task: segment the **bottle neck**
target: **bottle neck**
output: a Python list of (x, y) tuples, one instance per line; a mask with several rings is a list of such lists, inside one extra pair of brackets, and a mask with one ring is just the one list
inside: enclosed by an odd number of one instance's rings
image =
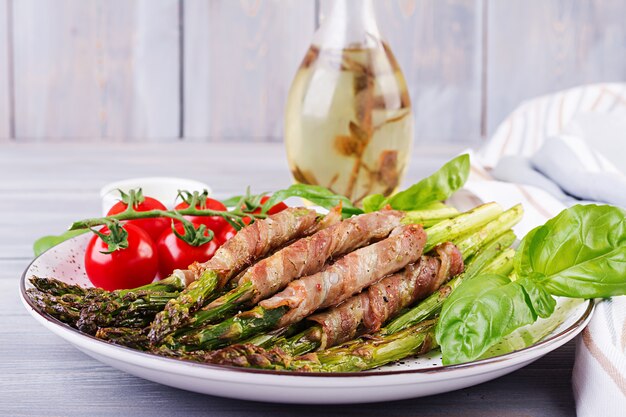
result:
[(376, 19), (373, 0), (327, 0), (322, 3), (322, 12), (320, 18), (320, 26), (313, 40), (313, 42), (325, 47), (339, 48), (356, 47), (364, 48), (367, 47), (375, 47), (380, 41), (380, 33)]

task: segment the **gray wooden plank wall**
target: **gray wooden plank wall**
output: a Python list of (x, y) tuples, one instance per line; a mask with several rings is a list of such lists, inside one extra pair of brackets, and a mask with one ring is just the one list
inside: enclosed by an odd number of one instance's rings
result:
[(9, 68), (9, 30), (10, 28), (8, 24), (9, 0), (0, 0), (0, 143), (7, 140), (11, 135), (10, 95), (9, 87), (10, 83)]
[[(257, 141), (281, 140), (285, 99), (292, 77), (307, 48), (324, 7), (316, 0), (109, 0), (0, 0), (0, 138), (10, 137), (17, 141), (72, 140), (225, 140), (245, 139)], [(475, 144), (492, 133), (499, 122), (523, 99), (583, 83), (626, 80), (626, 0), (375, 0), (380, 25), (406, 75), (416, 115), (416, 142)]]
[(179, 135), (179, 61), (178, 0), (11, 0), (13, 4), (13, 45), (15, 137), (41, 140), (61, 138), (79, 139), (100, 138), (124, 139), (129, 138), (171, 138)]
[(499, 123), (521, 100), (586, 83), (605, 81), (626, 81), (626, 0), (598, 0), (584, 1), (562, 0), (514, 0), (500, 1), (496, 0), (488, 2), (487, 37), (487, 123), (489, 132), (493, 132)]
[(185, 137), (200, 138), (211, 137), (223, 140), (246, 137), (260, 141), (280, 138), (282, 132), (284, 107), (290, 83), (309, 45), (315, 29), (315, 2), (298, 0), (242, 1), (218, 1), (192, 0), (183, 3), (185, 35), (184, 40), (184, 102), (185, 108), (184, 133)]
[(482, 14), (483, 0), (423, 0), (395, 1), (375, 1), (378, 21), (382, 34), (388, 41), (406, 77), (416, 121), (416, 143), (461, 141), (476, 142), (481, 135), (481, 114), (482, 40)]

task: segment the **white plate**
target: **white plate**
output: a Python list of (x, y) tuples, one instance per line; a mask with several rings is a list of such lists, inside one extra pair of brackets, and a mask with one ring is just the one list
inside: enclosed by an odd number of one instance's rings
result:
[(542, 341), (522, 350), (493, 358), (452, 366), (442, 366), (440, 353), (436, 351), (419, 358), (409, 359), (370, 371), (357, 373), (321, 374), (266, 371), (196, 363), (162, 357), (124, 347), (113, 345), (82, 333), (41, 312), (26, 296), (25, 289), (31, 287), (27, 280), (31, 275), (55, 277), (69, 283), (91, 286), (84, 272), (83, 256), (89, 235), (81, 235), (56, 246), (35, 259), (24, 272), (20, 286), (22, 301), (33, 317), (52, 331), (95, 359), (121, 370), (146, 379), (174, 387), (201, 393), (241, 399), (285, 403), (311, 403), (322, 404), (361, 403), (405, 399), (446, 392), (478, 384), (517, 370), (569, 341), (581, 331), (590, 319), (593, 308), (593, 301), (582, 302), (571, 308), (564, 322)]

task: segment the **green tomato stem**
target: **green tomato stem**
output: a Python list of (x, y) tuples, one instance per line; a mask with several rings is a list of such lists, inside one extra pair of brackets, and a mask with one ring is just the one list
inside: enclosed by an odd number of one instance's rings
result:
[[(114, 220), (122, 221), (126, 220), (145, 219), (149, 218), (166, 217), (185, 222), (187, 220), (182, 217), (186, 215), (195, 216), (218, 216), (230, 221), (241, 221), (243, 217), (259, 218), (259, 219), (268, 217), (264, 214), (259, 214), (247, 213), (240, 210), (226, 211), (220, 211), (208, 209), (198, 209), (190, 207), (179, 210), (156, 210), (143, 211), (127, 210), (119, 214), (103, 217), (86, 219), (75, 222), (70, 226), (69, 230), (85, 229), (101, 225), (105, 225)], [(241, 227), (241, 223), (237, 224)]]

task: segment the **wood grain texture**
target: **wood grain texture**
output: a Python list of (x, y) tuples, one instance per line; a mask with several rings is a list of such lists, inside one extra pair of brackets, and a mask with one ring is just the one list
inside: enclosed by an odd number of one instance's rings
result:
[(626, 79), (626, 0), (596, 0), (583, 2), (568, 0), (513, 0), (504, 2), (494, 1), (488, 3), (488, 63), (487, 72), (488, 76), (487, 93), (489, 133), (493, 133), (497, 126), (522, 100), (581, 84), (606, 81), (622, 81)]
[(284, 106), (291, 81), (309, 45), (314, 29), (314, 0), (279, 0), (257, 1), (250, 0), (224, 1), (192, 0), (184, 3), (184, 100), (185, 106), (184, 137), (222, 139), (244, 136), (256, 141), (269, 140), (278, 140), (282, 134)]
[[(253, 416), (390, 416), (442, 417), (455, 416), (572, 416), (575, 412), (570, 378), (574, 355), (574, 344), (570, 343), (514, 373), (484, 384), (446, 394), (396, 402), (358, 405), (320, 406), (266, 404), (206, 396), (167, 387), (125, 374), (86, 356), (38, 324), (27, 312), (18, 299), (19, 278), (30, 261), (27, 240), (67, 225), (68, 221), (98, 211), (97, 191), (102, 184), (111, 180), (140, 175), (179, 175), (206, 181), (222, 194), (238, 193), (247, 182), (255, 188), (275, 189), (290, 182), (281, 144), (202, 144), (186, 143), (153, 145), (149, 144), (18, 144), (0, 145), (0, 218), (11, 218), (14, 224), (0, 223), (0, 390), (0, 416), (132, 416), (161, 417), (177, 415), (190, 417), (211, 415), (220, 417)], [(454, 147), (425, 149), (413, 157), (408, 181), (414, 181), (427, 174), (460, 149)], [(99, 157), (119, 156), (115, 173)], [(211, 164), (188, 163), (180, 170), (181, 161), (201, 162), (204, 154), (215, 157)], [(19, 241), (20, 251), (10, 251), (19, 232), (26, 236)], [(258, 165), (249, 164), (257, 156)]]
[(10, 29), (9, 20), (9, 0), (0, 0), (0, 143), (8, 140), (11, 134), (10, 121), (11, 116), (10, 111), (10, 80), (9, 73), (10, 69), (9, 44), (9, 33)]
[[(281, 140), (285, 99), (292, 77), (313, 36), (316, 8), (315, 0), (90, 0), (0, 0), (0, 141), (10, 136), (12, 116), (17, 140), (173, 141), (180, 137), (220, 140), (245, 137), (253, 141)], [(509, 1), (465, 0), (375, 0), (378, 22), (399, 61), (407, 79), (415, 111), (417, 144), (431, 142), (477, 144), (483, 122), (488, 135), (521, 100), (583, 83), (626, 80), (626, 0), (513, 0)], [(14, 60), (9, 59), (9, 47), (13, 50)]]
[(179, 132), (178, 0), (21, 0), (13, 2), (15, 97), (15, 134), (17, 139), (51, 140), (56, 138), (71, 139), (117, 139), (138, 138), (151, 140), (166, 137), (176, 137)]
[(462, 142), (468, 145), (477, 143), (480, 137), (481, 109), (482, 12), (483, 0), (386, 0), (375, 2), (379, 25), (383, 36), (387, 38), (407, 80), (414, 109), (416, 124), (416, 143), (435, 142)]

